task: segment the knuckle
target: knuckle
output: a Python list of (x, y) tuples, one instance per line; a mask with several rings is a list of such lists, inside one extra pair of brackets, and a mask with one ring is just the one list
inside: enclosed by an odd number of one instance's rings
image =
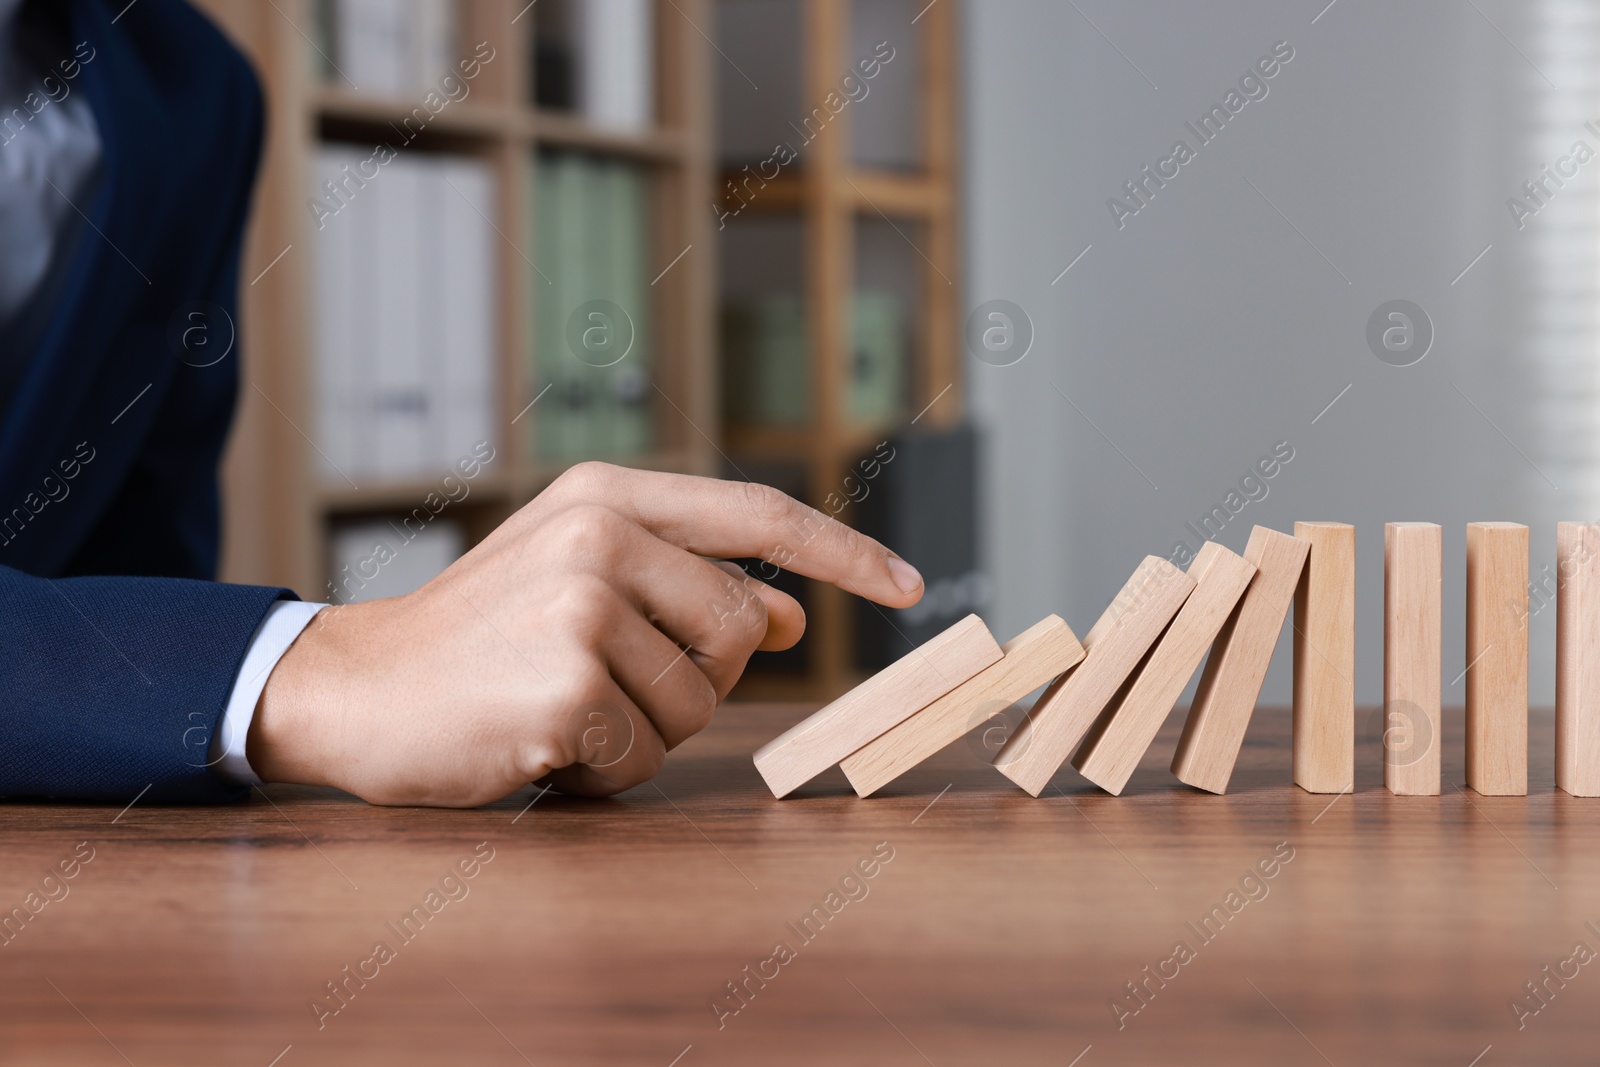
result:
[(565, 576), (547, 600), (546, 609), (560, 626), (580, 638), (596, 636), (606, 630), (614, 621), (621, 602), (620, 596), (604, 580), (592, 575), (580, 573)]
[(561, 737), (553, 736), (541, 738), (524, 743), (516, 749), (517, 771), (518, 777), (532, 781), (538, 779), (553, 771), (574, 763), (575, 754), (569, 741)]
[(797, 504), (794, 500), (779, 490), (763, 483), (751, 481), (742, 484), (743, 505), (747, 512), (758, 521), (770, 523), (781, 521), (791, 515)]
[(601, 505), (585, 503), (569, 507), (552, 518), (542, 529), (540, 552), (553, 550), (566, 558), (604, 558), (626, 538), (629, 523), (623, 516)]
[(618, 468), (602, 461), (592, 460), (575, 464), (562, 473), (550, 486), (563, 497), (574, 499), (590, 499), (598, 496), (614, 482)]

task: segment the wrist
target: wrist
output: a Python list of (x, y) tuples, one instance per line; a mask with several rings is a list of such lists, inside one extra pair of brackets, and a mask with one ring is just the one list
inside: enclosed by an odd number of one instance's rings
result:
[(338, 617), (352, 607), (331, 607), (319, 613), (287, 649), (272, 670), (259, 697), (246, 739), (246, 755), (251, 767), (264, 783), (335, 785), (329, 753), (338, 727), (329, 709), (338, 705), (328, 695), (341, 679), (338, 631), (346, 628)]

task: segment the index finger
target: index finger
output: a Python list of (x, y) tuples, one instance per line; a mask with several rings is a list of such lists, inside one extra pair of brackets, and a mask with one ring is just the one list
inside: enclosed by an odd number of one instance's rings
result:
[(580, 502), (598, 503), (622, 514), (661, 539), (699, 555), (720, 558), (756, 557), (772, 565), (829, 583), (889, 607), (909, 607), (921, 598), (924, 582), (918, 571), (877, 541), (767, 485), (640, 470), (586, 462), (570, 469), (531, 505), (538, 507), (543, 496), (550, 495), (552, 509)]

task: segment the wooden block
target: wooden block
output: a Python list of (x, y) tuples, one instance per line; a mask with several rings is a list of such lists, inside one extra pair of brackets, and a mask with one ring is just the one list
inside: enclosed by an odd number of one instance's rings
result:
[(1600, 796), (1600, 524), (1566, 522), (1558, 523), (1558, 552), (1555, 757), (1556, 787), (1574, 796)]
[(1076, 665), (1084, 656), (1084, 650), (1066, 622), (1052, 614), (1002, 646), (1003, 658), (846, 758), (840, 766), (858, 794), (865, 798), (1022, 698)]
[(1383, 770), (1385, 787), (1396, 795), (1438, 795), (1440, 790), (1442, 591), (1442, 528), (1435, 523), (1399, 522), (1385, 525)]
[(1308, 560), (1296, 592), (1292, 728), (1293, 772), (1295, 783), (1312, 793), (1340, 793), (1354, 790), (1354, 641), (1355, 527), (1338, 522), (1296, 522), (1294, 536), (1310, 542)]
[(1309, 551), (1309, 542), (1258, 525), (1253, 529), (1243, 557), (1257, 569), (1239, 605), (1220, 631), (1201, 676), (1171, 767), (1174, 774), (1189, 786), (1224, 794)]
[(1096, 717), (1132, 673), (1194, 588), (1195, 580), (1161, 557), (1147, 556), (1082, 641), (1086, 653), (1083, 662), (1045, 691), (1026, 719), (996, 755), (994, 764), (1001, 772), (1033, 796), (1039, 795), (1075, 748)]
[(781, 798), (1002, 658), (1002, 651), (977, 615), (970, 615), (763, 746), (754, 754), (754, 764), (776, 797)]
[(1527, 597), (1529, 546), (1527, 526), (1514, 523), (1468, 523), (1466, 549), (1467, 592), (1466, 601), (1466, 785), (1484, 795), (1527, 795)]
[(1123, 697), (1103, 709), (1073, 757), (1073, 766), (1091, 781), (1114, 795), (1121, 792), (1213, 641), (1238, 604), (1256, 571), (1253, 565), (1216, 542), (1207, 542), (1198, 552), (1187, 572), (1196, 584)]

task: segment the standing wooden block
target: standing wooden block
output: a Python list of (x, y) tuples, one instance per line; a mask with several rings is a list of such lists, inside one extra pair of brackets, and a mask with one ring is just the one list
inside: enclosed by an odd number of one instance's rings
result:
[(840, 766), (859, 796), (866, 797), (1036, 689), (1073, 667), (1085, 656), (1083, 648), (1065, 621), (1052, 614), (1002, 646), (1003, 658), (846, 758)]
[(1147, 556), (1082, 641), (1086, 659), (1046, 690), (1025, 720), (996, 755), (994, 764), (1000, 771), (1034, 797), (1039, 795), (1075, 748), (1100, 711), (1110, 701), (1184, 603), (1195, 585), (1195, 580), (1161, 557)]
[(1466, 774), (1468, 786), (1483, 795), (1527, 795), (1527, 596), (1529, 551), (1528, 528), (1520, 523), (1468, 523), (1466, 548), (1467, 566), (1466, 626)]
[(1434, 523), (1400, 522), (1385, 526), (1383, 771), (1385, 786), (1396, 795), (1438, 795), (1440, 791), (1442, 591), (1442, 529)]
[(1558, 523), (1558, 579), (1556, 719), (1555, 730), (1556, 755), (1555, 770), (1557, 788), (1575, 796), (1600, 796), (1600, 523)]
[(1355, 527), (1338, 522), (1296, 522), (1295, 536), (1310, 543), (1307, 563), (1296, 591), (1292, 729), (1293, 771), (1295, 783), (1311, 793), (1339, 793), (1353, 791), (1354, 767), (1354, 651)]
[(781, 798), (1000, 659), (1003, 652), (979, 617), (970, 615), (763, 746), (754, 754), (754, 764), (776, 797)]
[(1170, 769), (1185, 784), (1219, 794), (1225, 792), (1308, 553), (1310, 543), (1258, 525), (1252, 531), (1243, 556), (1257, 571), (1240, 603), (1219, 634), (1201, 677)]
[(1240, 600), (1255, 573), (1255, 566), (1216, 542), (1207, 542), (1198, 552), (1187, 572), (1197, 583), (1123, 697), (1102, 711), (1073, 758), (1074, 768), (1111, 794), (1120, 794), (1208, 649)]

